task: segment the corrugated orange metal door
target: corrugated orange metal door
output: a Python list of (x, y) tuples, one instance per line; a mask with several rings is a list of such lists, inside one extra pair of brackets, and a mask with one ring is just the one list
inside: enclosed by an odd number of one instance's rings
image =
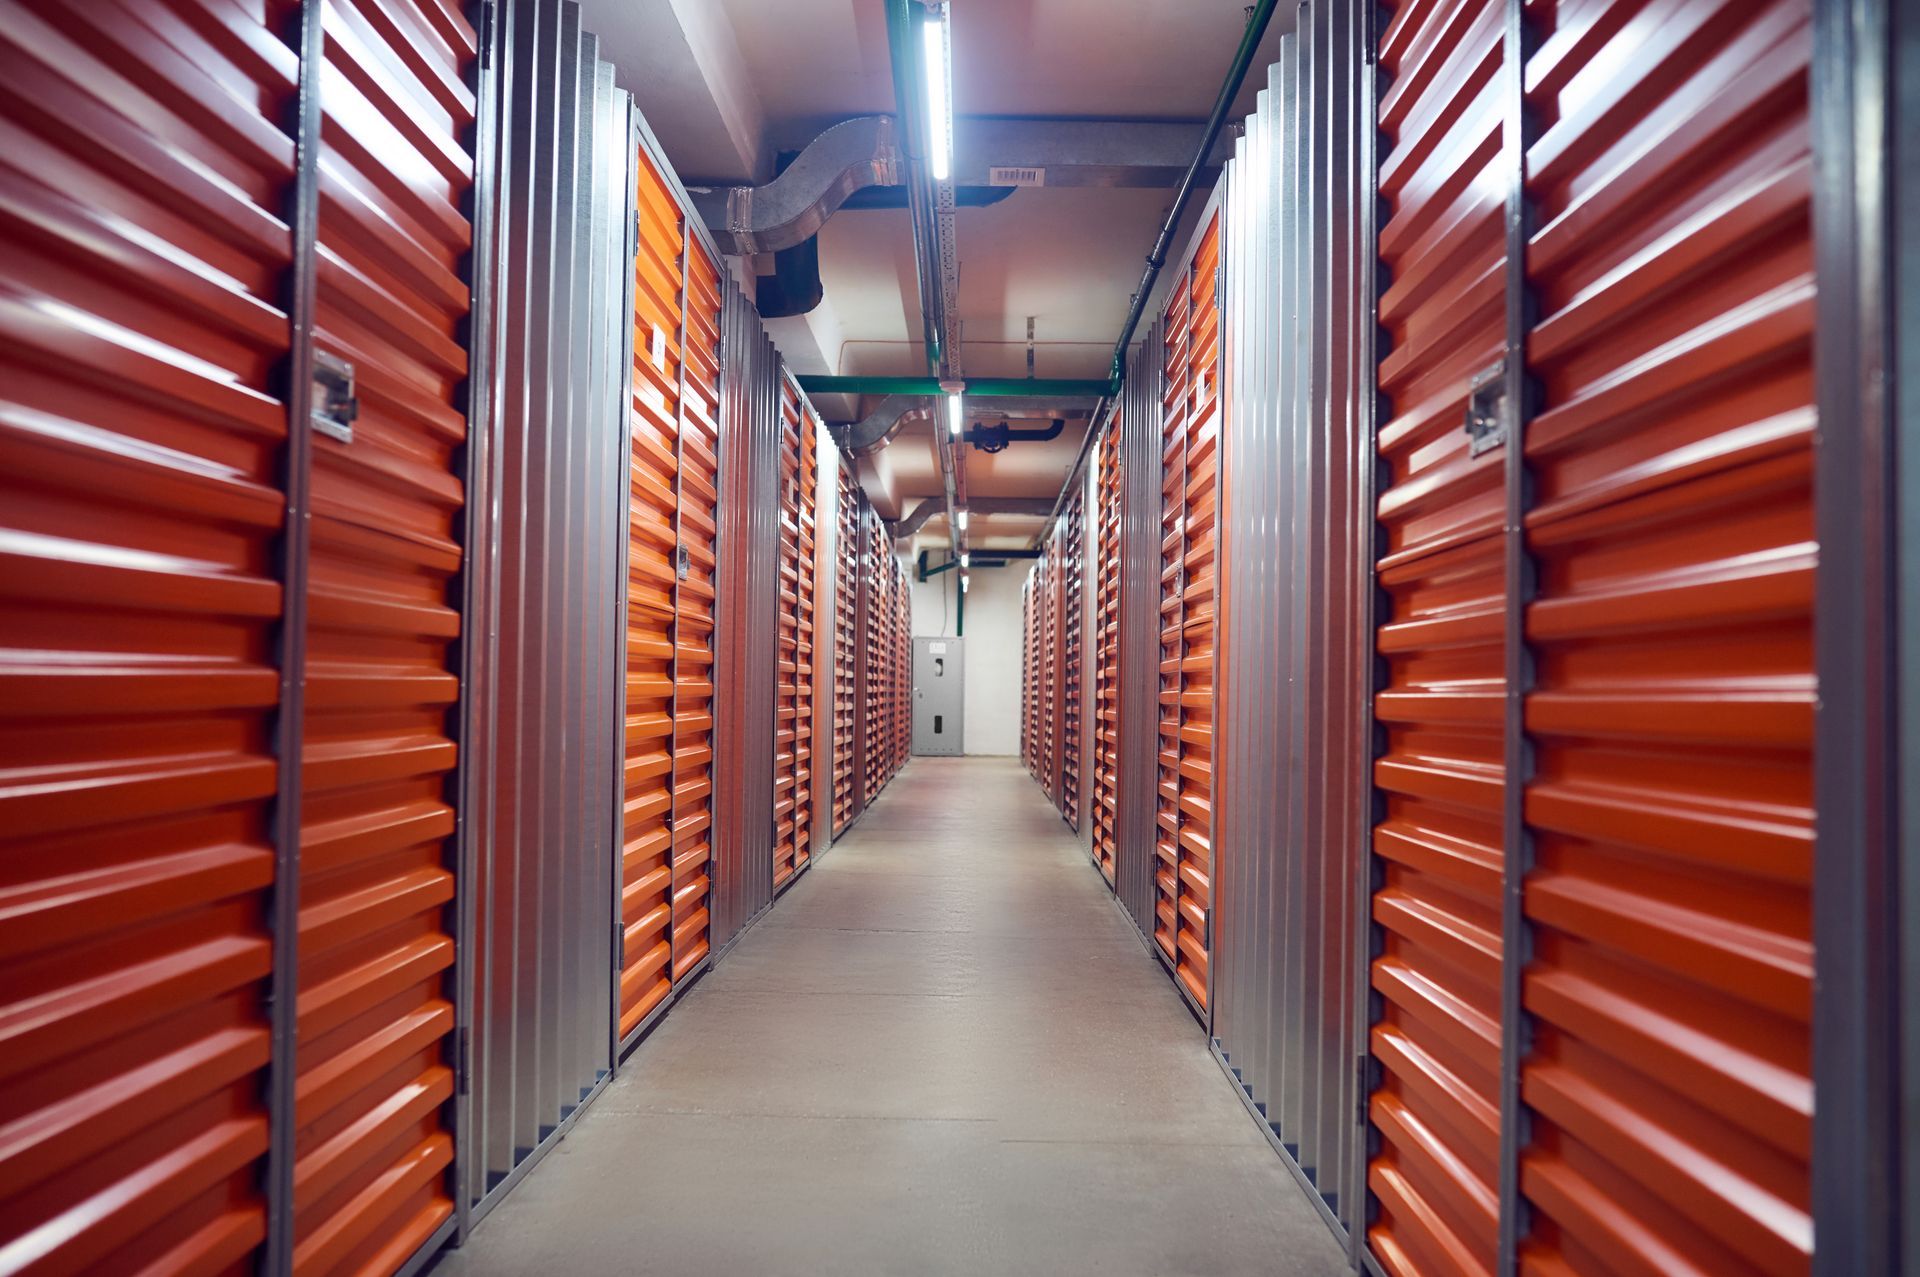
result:
[(1094, 518), (1097, 535), (1095, 601), (1091, 643), (1094, 668), (1094, 695), (1093, 794), (1091, 802), (1093, 858), (1110, 885), (1115, 882), (1117, 843), (1117, 781), (1120, 741), (1119, 692), (1119, 606), (1121, 493), (1122, 477), (1119, 471), (1120, 426), (1117, 412), (1109, 421), (1098, 450), (1098, 488)]
[(838, 478), (835, 560), (833, 791), (832, 827), (836, 836), (847, 827), (854, 814), (854, 800), (858, 783), (855, 734), (858, 709), (857, 615), (859, 520), (850, 460), (843, 458)]
[(454, 814), (447, 791), (456, 756), (451, 717), (460, 691), (451, 658), (461, 629), (453, 582), (462, 562), (465, 327), (470, 295), (461, 277), (472, 236), (465, 210), (475, 170), (465, 147), (477, 103), (467, 84), (477, 57), (476, 33), (454, 5), (410, 0), (334, 0), (324, 8), (316, 347), (354, 365), (359, 411), (351, 443), (314, 439), (301, 876), (294, 1271), (304, 1274), (395, 1271), (454, 1210), (446, 1172), (452, 1158), (450, 1057)]
[(1804, 1273), (1810, 1267), (1812, 735), (1815, 696), (1811, 608), (1816, 557), (1812, 509), (1814, 264), (1809, 219), (1810, 0), (1755, 3), (1594, 0), (1536, 7), (1540, 41), (1526, 77), (1540, 132), (1528, 155), (1528, 188), (1537, 212), (1527, 271), (1540, 309), (1528, 356), (1544, 395), (1525, 439), (1537, 495), (1526, 528), (1540, 583), (1526, 623), (1538, 675), (1525, 712), (1538, 763), (1524, 802), (1536, 863), (1524, 896), (1535, 948), (1524, 986), (1534, 1049), (1522, 1075), (1532, 1138), (1521, 1167), (1533, 1228), (1521, 1251), (1529, 1269), (1616, 1274)]
[(1203, 1012), (1207, 1006), (1211, 900), (1212, 702), (1215, 620), (1215, 552), (1220, 348), (1216, 269), (1219, 260), (1220, 224), (1215, 212), (1201, 231), (1189, 269), (1176, 282), (1165, 314), (1163, 423), (1161, 675), (1157, 893), (1155, 939), (1187, 997)]
[(676, 586), (673, 811), (672, 979), (677, 983), (691, 976), (709, 957), (712, 844), (714, 607), (717, 591), (716, 543), (719, 445), (721, 277), (717, 263), (700, 240), (689, 235), (685, 255), (685, 367), (680, 407), (678, 541), (683, 568)]
[(1038, 776), (1034, 753), (1035, 741), (1032, 720), (1034, 701), (1032, 686), (1035, 656), (1033, 630), (1034, 601), (1033, 596), (1034, 569), (1030, 569), (1022, 584), (1021, 654), (1021, 711), (1020, 720), (1022, 761), (1032, 775)]
[(862, 781), (863, 807), (876, 797), (883, 782), (888, 748), (885, 715), (885, 667), (887, 620), (884, 567), (885, 546), (878, 520), (866, 506), (862, 505), (860, 582), (866, 597), (865, 649), (860, 658), (864, 664), (865, 683), (862, 708), (866, 746)]
[(678, 535), (676, 519), (683, 367), (684, 231), (682, 213), (653, 159), (643, 148), (639, 153), (636, 180), (640, 238), (635, 263), (633, 367), (630, 408), (628, 596), (621, 914), (623, 925), (619, 1029), (622, 1039), (635, 1031), (672, 990), (671, 916), (674, 695), (674, 624)]
[(0, 11), (0, 577), (0, 1065), (0, 1269), (13, 1273), (245, 1271), (266, 1233), (261, 1171), (268, 1146), (269, 965), (276, 639), (287, 407), (277, 395), (292, 336), (283, 304), (293, 239), (282, 217), (294, 182), (295, 145), (279, 123), (292, 118), (298, 59), (277, 35), (295, 25), (290, 3), (239, 9), (184, 2), (108, 11), (84, 4)]
[(1063, 593), (1061, 642), (1064, 673), (1062, 681), (1062, 812), (1069, 824), (1078, 830), (1081, 819), (1082, 732), (1083, 673), (1086, 663), (1083, 641), (1084, 533), (1084, 495), (1077, 491), (1061, 520)]
[(1497, 0), (1414, 0), (1395, 6), (1381, 32), (1379, 269), (1389, 284), (1380, 298), (1378, 584), (1384, 599), (1375, 645), (1386, 672), (1374, 709), (1386, 738), (1374, 775), (1385, 809), (1372, 841), (1381, 869), (1370, 911), (1381, 938), (1369, 979), (1381, 1007), (1369, 1041), (1381, 1080), (1369, 1104), (1377, 1139), (1367, 1182), (1379, 1206), (1367, 1238), (1381, 1264), (1393, 1274), (1491, 1271), (1497, 1254), (1499, 1123), (1503, 631), (1502, 463), (1499, 451), (1472, 458), (1463, 424), (1472, 382), (1500, 361), (1505, 347), (1500, 76), (1503, 5)]
[(777, 706), (776, 714), (774, 879), (776, 888), (783, 886), (808, 862), (812, 820), (813, 626), (815, 443), (812, 413), (792, 381), (782, 381), (780, 537)]
[(810, 863), (818, 793), (814, 753), (816, 705), (817, 581), (816, 541), (819, 419), (804, 401), (801, 427), (794, 445), (798, 450), (798, 496), (796, 512), (797, 576), (796, 586), (798, 625), (795, 653), (795, 799), (793, 846), (796, 871)]

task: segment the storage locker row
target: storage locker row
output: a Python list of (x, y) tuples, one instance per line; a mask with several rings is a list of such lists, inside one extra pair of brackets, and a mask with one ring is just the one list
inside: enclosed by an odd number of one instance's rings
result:
[[(905, 757), (906, 593), (893, 557), (842, 536), (873, 574), (874, 707), (857, 716), (842, 589), (827, 683), (816, 689), (817, 526), (865, 498), (818, 479), (817, 422), (573, 3), (512, 0), (480, 24), (439, 0), (290, 0), (244, 11), (200, 0), (116, 9), (53, 1), (7, 11), (0, 272), (0, 558), (0, 916), (0, 1111), (0, 1270), (41, 1273), (145, 1270), (382, 1273), (417, 1265), (492, 1210), (618, 1070), (624, 1054), (826, 844), (828, 776), (837, 810), (858, 734), (872, 737), (875, 793)], [(831, 765), (813, 758), (815, 701), (834, 708)]]
[[(1851, 628), (1812, 606), (1834, 582), (1820, 527), (1847, 527), (1868, 472), (1822, 472), (1815, 431), (1857, 388), (1815, 372), (1852, 356), (1823, 342), (1816, 315), (1853, 304), (1845, 256), (1823, 255), (1810, 81), (1819, 37), (1810, 0), (1740, 6), (1633, 0), (1552, 4), (1401, 2), (1386, 7), (1305, 3), (1172, 279), (1093, 449), (1094, 624), (1058, 629), (1057, 563), (1043, 558), (1024, 597), (1022, 758), (1063, 811), (1055, 720), (1061, 671), (1093, 670), (1092, 853), (1209, 1035), (1221, 1064), (1360, 1264), (1380, 1272), (1806, 1272), (1815, 1260), (1816, 1183), (1857, 1173), (1843, 1145), (1822, 1141), (1818, 1113), (1872, 1076), (1815, 989), (1822, 963), (1846, 964), (1871, 899), (1842, 891), (1871, 849), (1843, 834), (1823, 841), (1815, 732), (1852, 740), (1861, 724), (1820, 715), (1828, 679), (1851, 688)], [(1158, 756), (1150, 794), (1124, 782), (1147, 741)]]

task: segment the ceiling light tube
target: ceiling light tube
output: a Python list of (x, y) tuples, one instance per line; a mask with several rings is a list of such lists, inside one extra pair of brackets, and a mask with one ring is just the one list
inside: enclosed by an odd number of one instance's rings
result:
[(963, 572), (960, 579), (960, 585), (963, 593), (967, 592), (969, 583), (969, 576)]
[(967, 509), (963, 507), (957, 511), (956, 516), (958, 531), (964, 533), (967, 529), (969, 515)]
[(950, 435), (958, 437), (963, 433), (964, 425), (964, 418), (962, 402), (962, 396), (956, 394), (948, 397), (948, 422)]
[(963, 550), (959, 557), (962, 568), (970, 567), (970, 552)]
[(934, 181), (948, 181), (951, 175), (953, 128), (947, 9), (943, 6), (937, 10), (930, 9), (922, 24), (924, 63), (924, 79), (928, 94), (929, 163)]

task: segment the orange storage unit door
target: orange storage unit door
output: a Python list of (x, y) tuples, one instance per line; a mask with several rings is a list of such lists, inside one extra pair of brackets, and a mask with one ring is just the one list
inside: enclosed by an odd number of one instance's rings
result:
[(1543, 392), (1524, 438), (1535, 493), (1525, 532), (1538, 583), (1524, 631), (1537, 671), (1524, 714), (1536, 761), (1524, 800), (1534, 859), (1524, 899), (1534, 953), (1523, 984), (1532, 1048), (1521, 1077), (1531, 1139), (1520, 1158), (1531, 1229), (1519, 1246), (1528, 1267), (1682, 1274), (1807, 1272), (1814, 1240), (1810, 1203), (1814, 664), (1812, 602), (1817, 557), (1812, 506), (1814, 252), (1809, 221), (1811, 0), (1695, 5), (1659, 0), (1542, 7), (1526, 75), (1538, 132), (1525, 157), (1533, 220), (1526, 281), (1538, 304), (1527, 361)]
[(454, 812), (446, 795), (456, 756), (451, 713), (459, 694), (453, 646), (462, 633), (453, 580), (461, 568), (467, 291), (461, 275), (472, 238), (466, 214), (475, 168), (466, 146), (477, 104), (467, 81), (478, 59), (476, 32), (453, 6), (407, 0), (341, 0), (325, 8), (316, 326), (318, 350), (353, 365), (360, 411), (350, 444), (322, 436), (314, 441), (301, 878), (295, 1272), (316, 1274), (397, 1269), (453, 1211), (445, 1173), (453, 1155), (448, 1106), (455, 1087), (445, 1042), (454, 1030), (451, 997)]
[(673, 809), (672, 977), (676, 984), (690, 978), (705, 964), (710, 952), (714, 690), (714, 606), (717, 590), (717, 527), (720, 373), (721, 275), (718, 261), (701, 239), (689, 236), (685, 258), (685, 372), (680, 406), (678, 544), (686, 567), (676, 584)]
[(835, 579), (834, 605), (832, 828), (835, 837), (847, 827), (855, 814), (859, 780), (856, 741), (859, 677), (857, 639), (859, 518), (855, 484), (849, 459), (843, 458), (837, 474), (836, 516), (834, 565)]
[(621, 898), (622, 947), (619, 1030), (623, 1039), (634, 1033), (672, 991), (672, 852), (675, 659), (674, 636), (679, 549), (678, 522), (679, 439), (685, 365), (685, 237), (683, 216), (655, 158), (643, 147), (637, 154), (636, 182), (639, 219), (633, 302), (633, 370), (630, 389), (629, 532), (627, 595)]
[(779, 533), (780, 543), (776, 713), (774, 883), (777, 890), (808, 864), (813, 816), (812, 744), (813, 738), (814, 584), (815, 422), (811, 409), (792, 380), (783, 378), (779, 455), (780, 481)]
[(1187, 264), (1176, 277), (1163, 319), (1162, 512), (1158, 854), (1155, 941), (1186, 997), (1204, 1015), (1209, 995), (1208, 969), (1211, 922), (1212, 713), (1215, 617), (1217, 453), (1220, 435), (1219, 314), (1215, 290), (1220, 251), (1220, 219), (1217, 209), (1207, 213)]
[(288, 408), (282, 398), (292, 336), (285, 304), (294, 244), (282, 211), (292, 206), (297, 55), (278, 36), (298, 24), (291, 3), (239, 8), (182, 1), (106, 13), (90, 5), (9, 7), (0, 23), (0, 599), (0, 1133), (0, 1267), (10, 1272), (243, 1271), (258, 1262), (268, 1214), (261, 1186), (268, 1144), (269, 977), (278, 661)]
[(1396, 6), (1380, 33), (1379, 65), (1388, 84), (1381, 101), (1379, 270), (1390, 283), (1378, 302), (1381, 331), (1377, 582), (1382, 599), (1375, 646), (1386, 672), (1374, 706), (1386, 743), (1374, 771), (1384, 817), (1372, 832), (1378, 870), (1370, 913), (1381, 937), (1369, 980), (1381, 1008), (1369, 1041), (1382, 1079), (1369, 1104), (1376, 1140), (1367, 1183), (1379, 1206), (1368, 1239), (1384, 1266), (1396, 1274), (1490, 1270), (1496, 1253), (1499, 1128), (1503, 614), (1501, 454), (1471, 455), (1461, 424), (1475, 377), (1500, 359), (1504, 343), (1500, 77), (1502, 4), (1497, 0), (1462, 5), (1413, 0)]
[(1062, 815), (1076, 831), (1080, 828), (1082, 803), (1083, 673), (1086, 663), (1083, 639), (1085, 506), (1083, 487), (1071, 499), (1061, 521), (1063, 591), (1062, 610)]
[(1498, 455), (1474, 458), (1460, 426), (1473, 378), (1498, 359), (1504, 343), (1500, 182), (1493, 167), (1499, 140), (1500, 3), (1480, 0), (1466, 9), (1421, 0), (1399, 6), (1381, 31), (1380, 64), (1393, 79), (1382, 100), (1380, 271), (1392, 282), (1379, 301), (1385, 356), (1379, 365), (1379, 585), (1385, 597), (1375, 643), (1388, 672), (1374, 708), (1387, 740), (1375, 776), (1386, 801), (1372, 844), (1382, 865), (1371, 913), (1384, 938), (1370, 980), (1383, 1008), (1370, 1041), (1384, 1078), (1370, 1105), (1378, 1140), (1367, 1181), (1381, 1208), (1369, 1235), (1374, 1251), (1394, 1271), (1419, 1272), (1448, 1260), (1490, 1267), (1496, 1244), (1500, 961), (1502, 612), (1501, 471)]
[(1115, 882), (1117, 848), (1118, 782), (1120, 740), (1119, 685), (1119, 623), (1121, 499), (1122, 477), (1119, 467), (1120, 425), (1117, 412), (1109, 421), (1097, 451), (1096, 501), (1093, 516), (1096, 539), (1094, 612), (1089, 654), (1094, 675), (1091, 815), (1093, 828), (1092, 857), (1110, 886)]

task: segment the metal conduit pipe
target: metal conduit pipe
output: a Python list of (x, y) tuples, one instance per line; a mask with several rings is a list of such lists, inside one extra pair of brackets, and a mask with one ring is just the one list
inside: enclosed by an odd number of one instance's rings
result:
[(1176, 230), (1254, 57), (1278, 0), (1259, 0), (1252, 8), (1249, 21), (1211, 112), (1200, 143), (1180, 183), (1173, 202), (1146, 260), (1146, 266), (1114, 348), (1109, 377), (1117, 382), (1122, 375), (1126, 353), (1164, 263)]
[(1056, 498), (1046, 526), (1036, 535), (1033, 545), (1041, 545), (1081, 475), (1092, 448), (1117, 402), (1127, 353), (1184, 212), (1271, 19), (1277, 0), (1257, 0), (1213, 107), (1199, 145), (1181, 181), (1174, 200), (1148, 254), (1144, 270), (1116, 343), (1110, 366), (1111, 390), (1087, 433), (1073, 465)]
[[(954, 255), (940, 253), (940, 229), (936, 218), (937, 190), (924, 148), (929, 133), (924, 104), (924, 88), (916, 48), (918, 32), (908, 0), (886, 0), (886, 20), (892, 71), (912, 225), (917, 283), (921, 304), (928, 369), (936, 378), (954, 379), (960, 374), (957, 349), (950, 340), (946, 298), (955, 293), (957, 285), (948, 266)], [(935, 429), (935, 446), (941, 469), (943, 495), (949, 517), (950, 541), (954, 555), (960, 554), (961, 541), (953, 515), (956, 503), (955, 460), (947, 432)], [(952, 194), (951, 182), (945, 184), (950, 203)]]

